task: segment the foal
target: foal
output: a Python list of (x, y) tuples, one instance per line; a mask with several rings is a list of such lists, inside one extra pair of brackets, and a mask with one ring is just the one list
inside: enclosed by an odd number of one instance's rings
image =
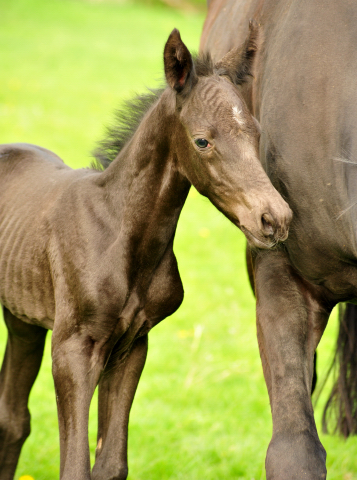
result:
[[(127, 433), (129, 412), (147, 353), (147, 334), (151, 328), (178, 308), (183, 298), (183, 290), (173, 249), (173, 242), (178, 219), (191, 183), (235, 224), (244, 231), (250, 244), (267, 249), (287, 237), (291, 213), (287, 205), (271, 185), (257, 157), (259, 131), (240, 95), (239, 86), (249, 79), (256, 46), (256, 29), (252, 25), (250, 36), (242, 48), (231, 52), (216, 65), (208, 58), (193, 61), (177, 30), (171, 33), (164, 49), (164, 63), (167, 86), (160, 95), (153, 95), (140, 123), (125, 144), (116, 147), (115, 158), (106, 169), (71, 170), (53, 153), (40, 147), (22, 144), (5, 145), (0, 148), (0, 298), (8, 331), (8, 341), (0, 379), (0, 479), (8, 480), (13, 478), (22, 445), (30, 431), (30, 416), (27, 405), (29, 393), (40, 367), (47, 329), (53, 329), (52, 342), (53, 373), (58, 410), (61, 460), (60, 475), (62, 480), (104, 480), (125, 479), (127, 475)], [(88, 442), (88, 413), (93, 392), (98, 384), (99, 390), (98, 437), (96, 461), (91, 475)]]

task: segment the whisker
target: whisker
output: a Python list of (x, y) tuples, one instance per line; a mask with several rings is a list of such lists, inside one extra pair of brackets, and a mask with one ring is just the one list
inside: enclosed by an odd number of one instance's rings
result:
[(349, 151), (348, 150), (343, 148), (341, 151), (341, 152), (344, 156), (345, 158), (349, 158), (355, 162), (353, 163), (357, 163), (357, 159), (356, 158), (352, 153), (353, 152)]
[(334, 157), (332, 158), (335, 162), (336, 161), (343, 163), (351, 164), (357, 166), (357, 162), (346, 159), (342, 157)]
[(339, 214), (335, 219), (337, 220), (339, 219), (352, 208), (357, 205), (357, 201), (356, 201), (353, 203)]

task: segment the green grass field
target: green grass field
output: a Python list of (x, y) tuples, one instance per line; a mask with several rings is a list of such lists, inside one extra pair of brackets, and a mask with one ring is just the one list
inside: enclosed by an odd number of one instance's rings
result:
[[(185, 289), (185, 300), (179, 311), (150, 332), (148, 360), (138, 389), (130, 419), (129, 456), (129, 480), (206, 480), (229, 479), (260, 480), (265, 478), (264, 459), (271, 432), (270, 408), (263, 378), (255, 335), (255, 303), (248, 283), (244, 259), (244, 236), (204, 199), (192, 190), (182, 213), (175, 243), (175, 249)], [(204, 14), (171, 10), (166, 7), (107, 0), (0, 0), (0, 142), (30, 142), (53, 150), (75, 168), (89, 165), (95, 142), (103, 137), (104, 126), (111, 122), (113, 110), (135, 93), (160, 84), (162, 80), (162, 53), (167, 37), (175, 26), (190, 49), (197, 50)], [(23, 449), (16, 476), (30, 475), (35, 480), (51, 480), (59, 478), (59, 452), (54, 390), (51, 375), (50, 342), (48, 338), (43, 366), (30, 398), (32, 432)], [(321, 435), (328, 454), (329, 480), (357, 480), (357, 439), (344, 440), (331, 436)], [(337, 322), (332, 319), (321, 344), (319, 371), (324, 372), (332, 353)], [(90, 419), (90, 444), (94, 453), (96, 437), (96, 412), (94, 399)], [(6, 342), (6, 330), (1, 324), (1, 354)], [(319, 423), (322, 401), (315, 410)]]

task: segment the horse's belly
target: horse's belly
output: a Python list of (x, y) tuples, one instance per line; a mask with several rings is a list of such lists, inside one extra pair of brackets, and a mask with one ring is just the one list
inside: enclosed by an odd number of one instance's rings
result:
[(33, 218), (22, 215), (16, 215), (16, 212), (10, 212), (5, 215), (0, 213), (0, 302), (16, 316), (32, 323), (38, 324), (47, 328), (51, 328), (54, 311), (53, 291), (50, 272), (46, 257), (44, 239), (44, 232), (42, 227), (35, 227)]
[(46, 226), (42, 220), (44, 215), (40, 210), (35, 214), (30, 197), (27, 201), (17, 202), (15, 194), (12, 202), (8, 196), (0, 194), (0, 302), (16, 316), (30, 323), (35, 323), (46, 328), (52, 328), (52, 320), (54, 316), (54, 305), (52, 281), (46, 253)]

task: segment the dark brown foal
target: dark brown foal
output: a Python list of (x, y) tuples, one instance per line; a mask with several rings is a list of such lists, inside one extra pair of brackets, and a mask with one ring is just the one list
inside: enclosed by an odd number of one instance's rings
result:
[[(119, 480), (127, 477), (127, 437), (129, 412), (146, 356), (148, 331), (178, 308), (183, 298), (183, 289), (173, 249), (173, 242), (179, 215), (192, 184), (245, 233), (252, 245), (267, 249), (287, 237), (292, 212), (270, 183), (257, 157), (259, 130), (241, 97), (240, 85), (248, 81), (256, 48), (256, 29), (252, 27), (249, 41), (215, 65), (208, 56), (193, 61), (177, 30), (173, 31), (166, 44), (164, 54), (165, 73), (168, 85), (160, 94), (153, 94), (145, 103), (140, 122), (123, 144), (115, 139), (107, 146), (115, 158), (106, 169), (71, 170), (56, 155), (42, 148), (29, 145), (3, 145), (0, 151), (0, 301), (4, 305), (9, 338), (1, 379), (0, 410), (0, 480), (12, 480), (22, 444), (29, 432), (28, 394), (40, 366), (46, 329), (53, 329), (52, 342), (53, 373), (58, 409), (62, 480)], [(91, 475), (88, 442), (88, 412), (93, 393), (99, 383), (99, 423), (96, 461)]]

